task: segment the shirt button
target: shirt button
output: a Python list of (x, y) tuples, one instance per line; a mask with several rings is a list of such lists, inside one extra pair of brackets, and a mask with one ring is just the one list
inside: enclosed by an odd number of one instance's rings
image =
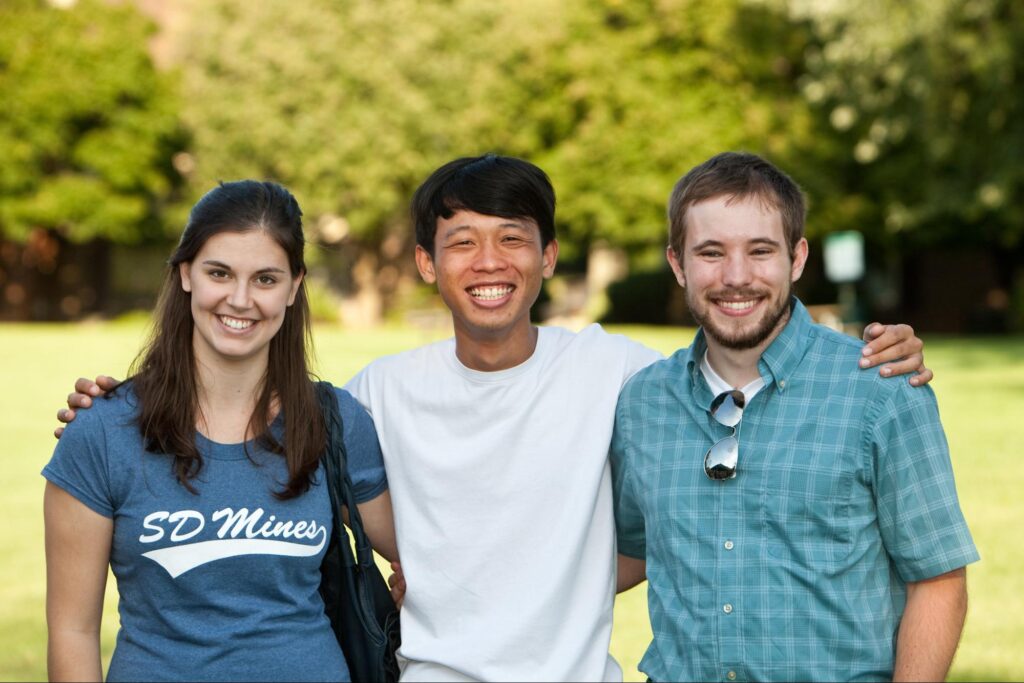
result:
[(727, 672), (727, 679), (731, 681), (736, 679), (736, 672), (731, 670)]
[(733, 607), (730, 603), (726, 603), (723, 607), (723, 611), (727, 614), (729, 614), (733, 611)]
[(730, 540), (728, 540), (724, 542), (724, 548), (727, 550), (732, 550), (734, 547), (734, 543)]
[(786, 385), (786, 381), (785, 380), (781, 380), (779, 383), (780, 388), (785, 388)]

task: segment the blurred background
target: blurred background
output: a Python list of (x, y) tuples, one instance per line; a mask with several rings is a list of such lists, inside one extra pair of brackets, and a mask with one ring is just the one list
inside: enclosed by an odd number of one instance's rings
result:
[[(78, 374), (123, 373), (139, 344), (169, 255), (195, 200), (218, 181), (250, 177), (280, 181), (295, 193), (305, 213), (314, 316), (324, 375), (341, 383), (374, 355), (415, 345), (450, 333), (443, 305), (416, 277), (407, 200), (432, 169), (455, 157), (491, 151), (530, 159), (548, 172), (558, 193), (559, 267), (543, 294), (537, 318), (574, 326), (595, 320), (615, 325), (667, 326), (621, 329), (667, 352), (690, 341), (685, 303), (664, 262), (665, 202), (673, 184), (688, 168), (723, 150), (756, 151), (789, 172), (808, 193), (811, 260), (796, 290), (820, 320), (838, 326), (873, 320), (910, 322), (925, 338), (969, 520), (985, 559), (972, 580), (972, 613), (954, 678), (980, 680), (1024, 677), (1024, 584), (1020, 544), (1024, 384), (1024, 3), (1016, 0), (473, 0), (0, 0), (0, 368), (9, 387), (0, 400), (0, 431), (9, 442), (0, 476), (0, 540), (9, 553), (0, 565), (0, 634), (10, 654), (0, 654), (0, 679), (45, 677), (40, 470), (52, 448), (52, 416)], [(618, 609), (615, 646), (630, 679), (649, 636), (640, 592), (632, 591)], [(108, 654), (116, 619), (110, 596), (104, 643)]]
[[(429, 172), (451, 158), (491, 151), (528, 158), (549, 172), (559, 196), (560, 276), (548, 286), (540, 316), (646, 323), (686, 323), (685, 305), (664, 264), (664, 203), (674, 182), (687, 169), (721, 150), (746, 150), (765, 155), (792, 175), (809, 194), (812, 262), (798, 289), (806, 304), (844, 307), (842, 318), (904, 320), (923, 332), (1000, 333), (1024, 328), (1024, 92), (1024, 6), (1014, 0), (524, 0), (514, 2), (386, 0), (135, 0), (2, 0), (0, 23), (0, 320), (71, 320), (150, 308), (163, 264), (193, 202), (217, 181), (248, 177), (277, 180), (294, 191), (304, 209), (315, 256), (316, 315), (356, 327), (419, 313), (437, 305), (415, 276), (407, 199)], [(857, 232), (865, 267), (844, 283), (828, 279), (822, 256), (826, 234)]]

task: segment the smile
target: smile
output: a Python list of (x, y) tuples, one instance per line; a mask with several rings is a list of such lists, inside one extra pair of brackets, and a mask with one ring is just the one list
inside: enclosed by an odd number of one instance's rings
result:
[(499, 285), (497, 286), (492, 286), (472, 287), (467, 290), (470, 295), (477, 299), (488, 301), (498, 300), (510, 294), (516, 288), (511, 285)]
[(753, 308), (756, 304), (758, 300), (746, 300), (744, 301), (717, 301), (716, 304), (721, 307), (731, 311), (741, 312)]
[(218, 318), (225, 326), (235, 330), (244, 330), (249, 328), (256, 322), (253, 320), (239, 319), (223, 315), (219, 315)]

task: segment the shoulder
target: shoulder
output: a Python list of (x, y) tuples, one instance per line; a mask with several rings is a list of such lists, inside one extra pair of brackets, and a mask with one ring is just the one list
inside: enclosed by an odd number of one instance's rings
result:
[(338, 406), (342, 422), (343, 438), (348, 449), (354, 452), (368, 449), (375, 452), (379, 451), (379, 441), (375, 425), (371, 416), (360, 402), (346, 389), (335, 387), (333, 389)]
[(377, 374), (384, 374), (393, 373), (404, 368), (421, 366), (424, 361), (449, 354), (454, 352), (454, 338), (448, 338), (443, 340), (428, 344), (405, 351), (380, 357), (371, 362), (365, 367), (363, 372), (368, 371)]
[(347, 423), (369, 421), (369, 416), (360, 402), (345, 388), (334, 386), (333, 389), (338, 406), (340, 412), (343, 420)]
[(620, 358), (627, 361), (631, 360), (640, 367), (647, 365), (663, 358), (662, 354), (624, 335), (606, 331), (600, 324), (594, 323), (575, 333), (562, 327), (541, 327), (539, 332), (549, 338), (551, 345), (557, 348), (570, 348), (574, 351), (610, 358)]
[(67, 427), (63, 439), (69, 436), (92, 434), (125, 429), (137, 429), (136, 420), (139, 410), (138, 399), (127, 382), (111, 393), (93, 400), (90, 408), (77, 410), (74, 420)]
[(410, 372), (428, 372), (440, 366), (443, 359), (454, 354), (454, 338), (443, 340), (402, 352), (379, 357), (368, 364), (354, 376), (345, 387), (351, 389), (350, 385), (359, 385), (384, 381), (390, 378), (400, 378)]
[(644, 390), (649, 387), (678, 382), (681, 376), (685, 373), (691, 356), (689, 347), (678, 350), (667, 358), (661, 358), (647, 365), (634, 374), (623, 388), (623, 394), (635, 394)]
[(929, 386), (915, 387), (909, 383), (907, 376), (883, 377), (877, 367), (862, 369), (859, 365), (863, 341), (818, 324), (809, 325), (810, 342), (802, 365), (815, 382), (827, 381), (836, 391), (851, 397), (860, 396), (868, 402), (866, 419), (870, 420), (881, 411), (894, 404), (904, 407), (936, 405), (935, 395)]

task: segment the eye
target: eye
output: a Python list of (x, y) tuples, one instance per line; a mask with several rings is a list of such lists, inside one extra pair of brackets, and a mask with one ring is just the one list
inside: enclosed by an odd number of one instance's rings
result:
[(722, 256), (722, 251), (715, 249), (705, 249), (698, 252), (698, 256), (702, 258), (718, 258)]
[(256, 281), (258, 284), (266, 286), (271, 286), (277, 283), (279, 281), (275, 276), (267, 274), (262, 274), (257, 276)]
[(768, 247), (760, 247), (752, 250), (750, 255), (763, 257), (766, 256), (771, 256), (774, 252), (774, 250)]
[(215, 280), (226, 279), (229, 277), (229, 273), (225, 270), (216, 268), (207, 271), (210, 278)]

